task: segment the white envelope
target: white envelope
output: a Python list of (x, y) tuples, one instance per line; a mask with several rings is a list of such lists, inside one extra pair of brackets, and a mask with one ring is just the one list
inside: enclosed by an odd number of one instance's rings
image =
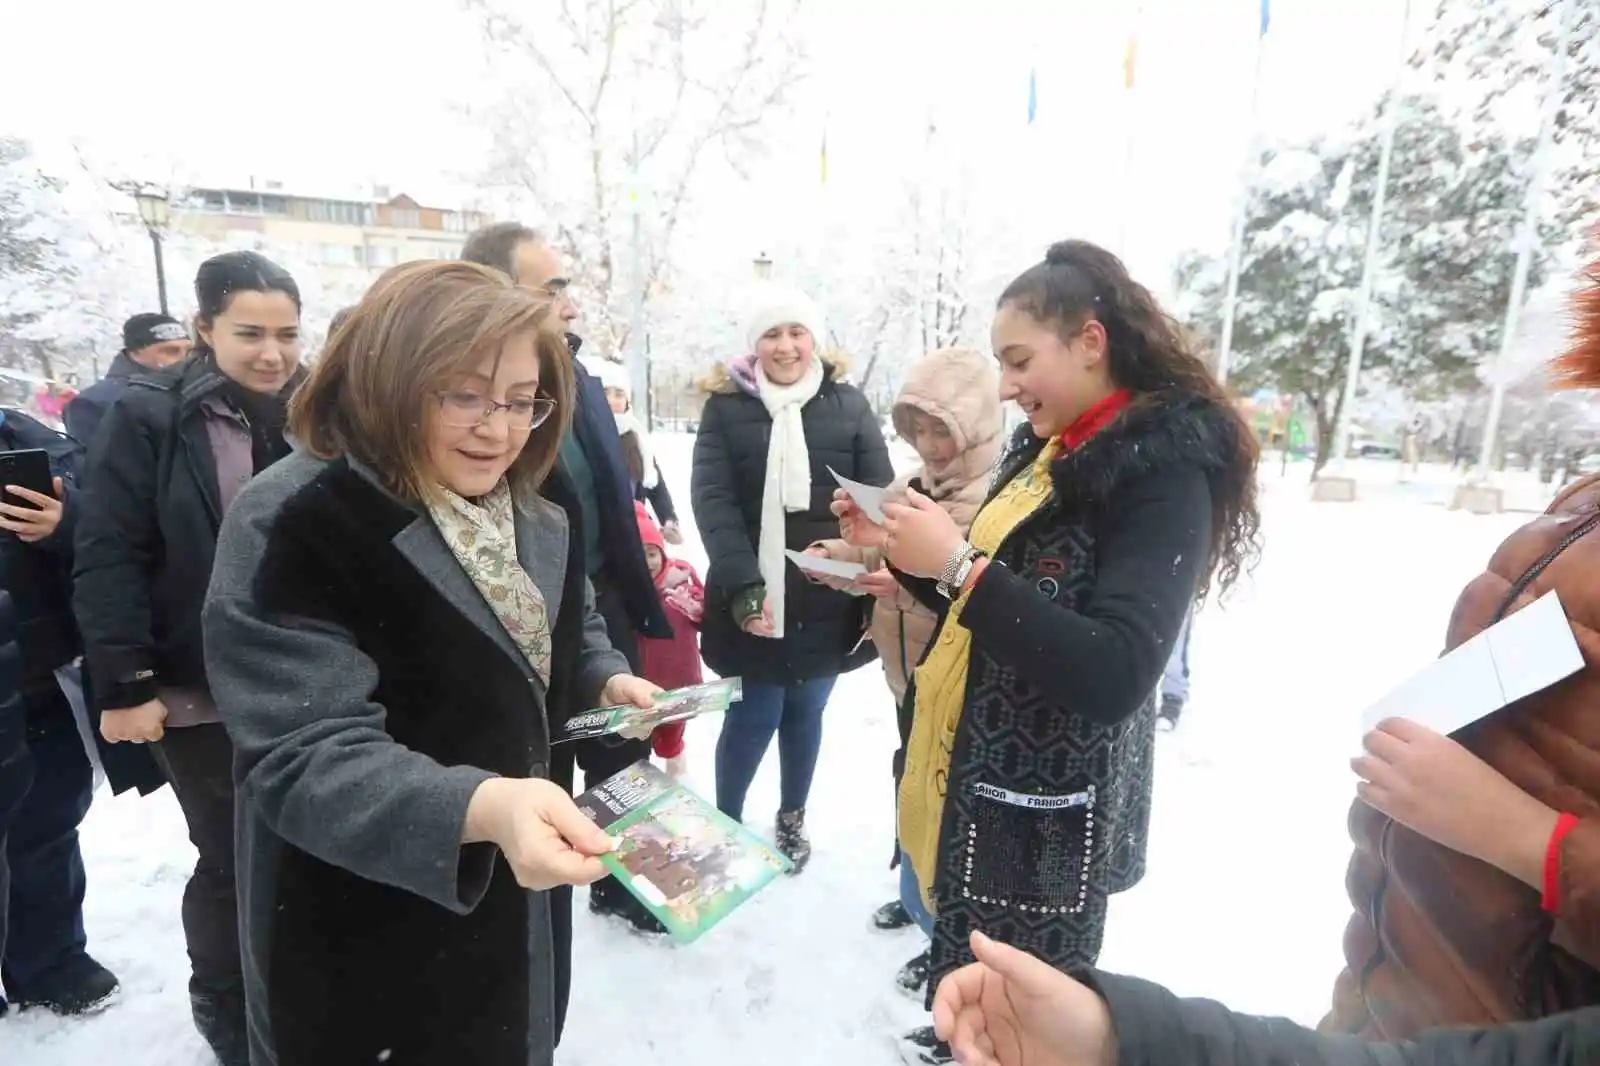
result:
[(860, 563), (833, 560), (827, 557), (811, 555), (786, 549), (785, 554), (796, 566), (805, 571), (848, 579), (852, 579), (865, 573), (867, 569)]
[(885, 519), (883, 506), (887, 489), (866, 485), (844, 477), (828, 466), (828, 471), (872, 522), (881, 525)]
[(1551, 592), (1440, 658), (1373, 705), (1362, 715), (1362, 733), (1370, 731), (1387, 718), (1404, 718), (1447, 735), (1576, 673), (1585, 665), (1556, 592)]

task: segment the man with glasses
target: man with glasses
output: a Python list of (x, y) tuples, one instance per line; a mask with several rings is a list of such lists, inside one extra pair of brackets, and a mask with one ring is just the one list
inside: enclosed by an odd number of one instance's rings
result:
[[(607, 624), (611, 642), (628, 660), (636, 674), (641, 667), (636, 636), (671, 637), (671, 630), (648, 570), (634, 512), (632, 493), (615, 421), (601, 382), (574, 359), (575, 393), (572, 429), (561, 446), (561, 461), (552, 476), (565, 478), (580, 507), (576, 520), (598, 609)], [(550, 295), (565, 325), (579, 317), (560, 255), (536, 230), (510, 222), (490, 225), (470, 235), (460, 257), (504, 272), (524, 288)], [(584, 769), (585, 787), (592, 787), (638, 760), (650, 758), (650, 741), (607, 737), (560, 745), (553, 751), (552, 778), (571, 788), (574, 783), (574, 761)], [(596, 913), (621, 917), (642, 931), (661, 935), (666, 929), (610, 877), (591, 888), (590, 909)], [(556, 938), (570, 937), (570, 888), (552, 892), (552, 917)], [(565, 694), (551, 693), (552, 725), (588, 708), (571, 706)], [(558, 989), (558, 1015), (565, 1017), (566, 989)], [(569, 331), (566, 338), (575, 356), (582, 339)]]

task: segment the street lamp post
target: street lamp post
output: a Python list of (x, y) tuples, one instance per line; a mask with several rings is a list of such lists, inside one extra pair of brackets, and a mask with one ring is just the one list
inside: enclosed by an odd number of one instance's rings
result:
[(163, 255), (163, 234), (170, 220), (170, 198), (167, 191), (151, 187), (140, 187), (132, 193), (138, 208), (139, 215), (150, 237), (152, 244), (160, 310), (164, 315), (169, 313)]
[(753, 268), (754, 276), (760, 280), (768, 280), (771, 276), (773, 264), (765, 252), (760, 252), (753, 260)]

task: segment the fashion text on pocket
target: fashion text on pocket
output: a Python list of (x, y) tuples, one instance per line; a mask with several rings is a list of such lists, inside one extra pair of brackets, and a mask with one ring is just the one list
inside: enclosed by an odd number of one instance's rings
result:
[(1042, 795), (1023, 793), (980, 782), (971, 785), (971, 817), (968, 821), (961, 879), (965, 898), (1022, 912), (1067, 914), (1082, 911), (1088, 898), (1089, 860), (1094, 845), (1096, 791), (1093, 786), (1068, 794)]

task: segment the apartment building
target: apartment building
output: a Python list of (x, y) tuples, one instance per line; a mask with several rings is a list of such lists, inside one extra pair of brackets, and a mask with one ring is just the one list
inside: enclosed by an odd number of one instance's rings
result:
[(424, 206), (403, 193), (395, 195), (379, 186), (369, 198), (340, 198), (303, 195), (284, 190), (279, 182), (251, 182), (250, 188), (192, 187), (172, 199), (171, 229), (231, 248), (255, 248), (283, 259), (286, 263), (313, 264), (334, 277), (370, 278), (373, 273), (399, 263), (419, 259), (457, 258), (467, 234), (491, 221), (485, 213)]

